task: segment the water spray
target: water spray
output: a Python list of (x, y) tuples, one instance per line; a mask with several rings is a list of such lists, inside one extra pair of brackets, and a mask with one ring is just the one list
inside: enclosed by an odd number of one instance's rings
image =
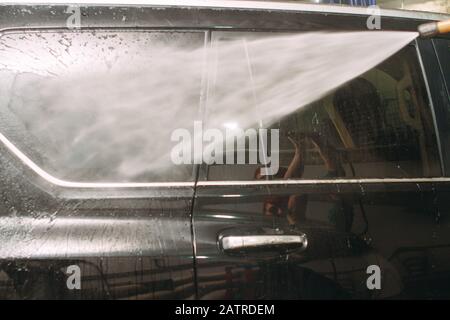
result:
[(437, 22), (433, 22), (424, 24), (418, 26), (418, 31), (421, 37), (431, 37), (448, 33), (450, 33), (450, 19), (446, 20), (440, 21)]
[[(75, 33), (12, 34), (0, 39), (1, 80), (0, 103), (0, 133), (17, 145), (17, 150), (29, 150), (32, 140), (37, 151), (28, 155), (38, 169), (46, 173), (48, 179), (64, 177), (63, 183), (80, 181), (88, 183), (110, 182), (131, 183), (138, 181), (155, 182), (169, 174), (173, 182), (184, 178), (185, 167), (176, 166), (170, 155), (177, 142), (171, 139), (173, 132), (193, 133), (201, 92), (205, 63), (208, 68), (205, 100), (212, 115), (208, 117), (208, 128), (222, 129), (225, 125), (244, 129), (260, 127), (270, 128), (270, 124), (309, 106), (343, 84), (375, 67), (415, 39), (418, 32), (393, 31), (377, 32), (368, 31), (352, 32), (307, 33), (261, 37), (244, 41), (244, 36), (233, 35), (230, 41), (218, 41), (205, 49), (203, 37), (163, 32), (147, 33), (115, 32), (116, 37), (109, 37), (109, 31), (83, 33), (82, 39)], [(69, 47), (57, 41), (60, 37), (73, 44)], [(24, 128), (22, 141), (15, 128)], [(79, 40), (86, 44), (81, 55)], [(260, 148), (260, 152), (268, 156), (269, 150)], [(45, 161), (36, 155), (39, 151), (45, 156)], [(180, 44), (167, 46), (168, 40)], [(217, 139), (220, 149), (224, 145)], [(130, 63), (130, 56), (136, 57)]]

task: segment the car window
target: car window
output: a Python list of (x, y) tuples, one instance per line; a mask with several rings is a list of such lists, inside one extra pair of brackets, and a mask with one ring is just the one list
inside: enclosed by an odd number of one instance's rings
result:
[(205, 33), (199, 32), (96, 30), (92, 31), (63, 31), (9, 32), (0, 36), (0, 131), (4, 143), (10, 142), (34, 164), (53, 177), (67, 181), (88, 182), (138, 182), (193, 181), (192, 164), (174, 166), (170, 156), (170, 137), (174, 129), (191, 125), (198, 115), (202, 72), (202, 61)]
[(433, 39), (433, 43), (438, 56), (440, 66), (445, 79), (446, 84), (447, 94), (450, 98), (450, 40), (442, 39)]
[(433, 69), (434, 71), (432, 75), (434, 77), (435, 83), (432, 87), (435, 101), (436, 115), (440, 137), (441, 145), (443, 149), (443, 158), (445, 170), (445, 175), (448, 176), (449, 161), (450, 134), (450, 130), (449, 126), (450, 122), (450, 40), (444, 39), (433, 39), (432, 42), (433, 46), (430, 50), (434, 49), (437, 56), (437, 62)]
[[(271, 124), (268, 129), (279, 129), (279, 171), (265, 177), (260, 174), (261, 164), (213, 164), (208, 167), (207, 180), (230, 180), (279, 179), (385, 178), (398, 178), (429, 177), (441, 175), (436, 138), (431, 112), (415, 48), (408, 46), (373, 69), (346, 83), (318, 101)], [(251, 81), (251, 76), (244, 65), (246, 60), (243, 55), (240, 80), (232, 82), (238, 86)], [(220, 86), (224, 80), (220, 78), (221, 65), (219, 56), (214, 86)], [(252, 147), (246, 143), (247, 152)]]

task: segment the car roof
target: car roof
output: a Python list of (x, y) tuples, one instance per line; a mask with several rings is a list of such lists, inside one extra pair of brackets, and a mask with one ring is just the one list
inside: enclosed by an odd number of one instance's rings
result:
[[(282, 1), (230, 0), (76, 0), (72, 4), (83, 6), (87, 5), (104, 6), (126, 5), (127, 6), (147, 6), (178, 7), (219, 8), (264, 10), (297, 12), (324, 13), (363, 16), (369, 16), (374, 13), (366, 7), (362, 7), (341, 5), (305, 3)], [(420, 20), (442, 20), (450, 18), (450, 14), (420, 11), (389, 9), (380, 9), (379, 15), (385, 17), (395, 17)], [(7, 0), (2, 2), (3, 5), (8, 4), (21, 4), (30, 5), (49, 4), (54, 5), (63, 4), (68, 5), (72, 3), (62, 0), (52, 0), (48, 1), (44, 0)]]

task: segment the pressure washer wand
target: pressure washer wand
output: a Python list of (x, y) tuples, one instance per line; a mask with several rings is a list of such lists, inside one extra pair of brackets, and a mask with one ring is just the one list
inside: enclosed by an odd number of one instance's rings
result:
[(431, 37), (436, 36), (442, 34), (450, 33), (450, 19), (442, 21), (427, 23), (418, 26), (418, 31), (421, 37)]

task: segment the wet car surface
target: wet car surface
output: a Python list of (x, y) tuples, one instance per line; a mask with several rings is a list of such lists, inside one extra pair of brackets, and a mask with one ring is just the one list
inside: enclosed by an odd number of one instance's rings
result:
[[(63, 5), (0, 5), (0, 48), (8, 59), (0, 63), (0, 156), (0, 298), (7, 299), (331, 299), (448, 298), (450, 294), (449, 149), (449, 36), (416, 40), (382, 63), (315, 103), (315, 108), (291, 114), (270, 126), (280, 130), (280, 167), (287, 169), (296, 152), (295, 143), (300, 144), (303, 155), (303, 172), (287, 180), (278, 175), (267, 179), (258, 179), (258, 166), (244, 164), (186, 165), (178, 170), (144, 173), (134, 180), (125, 175), (108, 175), (121, 170), (114, 153), (100, 160), (98, 167), (81, 168), (82, 156), (69, 163), (62, 134), (61, 141), (33, 127), (33, 120), (46, 122), (46, 114), (29, 116), (22, 107), (39, 105), (22, 91), (30, 74), (55, 73), (105, 63), (105, 70), (130, 63), (129, 56), (135, 56), (151, 66), (152, 47), (185, 47), (196, 49), (247, 38), (265, 39), (275, 33), (289, 34), (310, 31), (366, 31), (366, 15), (341, 12), (323, 13), (298, 6), (298, 10), (252, 8), (176, 6), (81, 6), (82, 28), (68, 29), (66, 23), (71, 13)], [(191, 81), (193, 94), (188, 98), (201, 102), (182, 111), (196, 117), (214, 114), (213, 106), (203, 102), (206, 83), (200, 71)], [(421, 15), (408, 17), (385, 15), (382, 20), (384, 30), (415, 31), (418, 25), (431, 19)], [(372, 289), (367, 284), (371, 266), (377, 266), (382, 273), (381, 288)], [(226, 68), (218, 54), (216, 86), (234, 85), (220, 74)], [(77, 122), (89, 122), (90, 108), (81, 118), (71, 117), (68, 126), (53, 127), (62, 131)], [(74, 265), (81, 274), (81, 288), (69, 287)], [(42, 60), (28, 59), (31, 46)], [(247, 239), (261, 241), (255, 246), (241, 245)], [(291, 216), (289, 203), (296, 202), (295, 216)], [(251, 81), (249, 73), (243, 72), (241, 81)], [(237, 63), (246, 62), (243, 50)], [(32, 121), (24, 124), (20, 121), (26, 117)]]

